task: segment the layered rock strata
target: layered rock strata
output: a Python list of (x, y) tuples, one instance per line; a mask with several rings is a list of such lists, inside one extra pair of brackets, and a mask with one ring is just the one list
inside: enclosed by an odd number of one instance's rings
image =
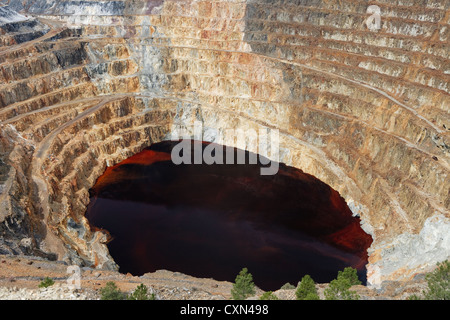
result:
[[(196, 120), (202, 122), (206, 140), (213, 141), (228, 129), (280, 130), (280, 161), (312, 174), (332, 187), (342, 195), (374, 240), (369, 250), (368, 282), (375, 285), (384, 280), (410, 279), (416, 273), (427, 270), (450, 255), (449, 138), (450, 118), (450, 3), (445, 0), (380, 0), (375, 3), (381, 10), (381, 28), (373, 31), (366, 26), (368, 0), (338, 1), (297, 0), (198, 1), (144, 0), (110, 1), (8, 1), (0, 9), (0, 118), (1, 124), (0, 201), (0, 253), (32, 253), (80, 264), (117, 268), (105, 247), (106, 235), (100, 230), (91, 230), (84, 216), (89, 189), (104, 170), (154, 142), (172, 138), (175, 127), (188, 127)], [(228, 145), (258, 152), (257, 146), (248, 142), (229, 140)]]

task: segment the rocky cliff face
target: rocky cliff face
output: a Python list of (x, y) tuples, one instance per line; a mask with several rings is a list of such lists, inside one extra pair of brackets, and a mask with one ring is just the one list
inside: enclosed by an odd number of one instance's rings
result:
[[(315, 176), (335, 189), (346, 199), (354, 214), (361, 217), (363, 228), (375, 239), (369, 251), (368, 281), (375, 285), (384, 280), (407, 279), (450, 256), (449, 142), (450, 114), (450, 3), (445, 0), (377, 1), (381, 11), (381, 29), (372, 31), (365, 24), (369, 2), (364, 0), (340, 1), (288, 0), (206, 1), (137, 0), (115, 1), (8, 1), (0, 10), (0, 119), (1, 123), (0, 202), (0, 253), (32, 253), (82, 264), (116, 268), (105, 246), (106, 235), (99, 230), (91, 230), (84, 216), (90, 188), (106, 167), (126, 158), (152, 143), (171, 138), (175, 126), (189, 126), (196, 120), (201, 120), (206, 139), (212, 141), (227, 129), (278, 129), (280, 133), (280, 160)], [(226, 144), (258, 153), (251, 141), (230, 141)]]

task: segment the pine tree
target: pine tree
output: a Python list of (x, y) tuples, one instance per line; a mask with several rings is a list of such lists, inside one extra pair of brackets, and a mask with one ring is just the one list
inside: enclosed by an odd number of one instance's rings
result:
[(450, 262), (447, 260), (437, 264), (438, 268), (434, 271), (426, 275), (426, 279), (428, 283), (428, 290), (424, 293), (425, 299), (430, 300), (450, 300)]
[(301, 280), (297, 287), (296, 294), (297, 300), (319, 300), (319, 298), (315, 284), (314, 280), (309, 275), (305, 275)]
[(266, 292), (262, 295), (260, 296), (259, 300), (279, 300), (277, 296), (271, 291), (268, 291)]
[(129, 297), (128, 295), (128, 300), (156, 300), (156, 297), (154, 293), (150, 294), (149, 294), (147, 286), (143, 285), (145, 284), (140, 284), (134, 291)]
[(438, 268), (432, 272), (427, 274), (426, 277), (428, 287), (426, 291), (423, 291), (423, 296), (412, 295), (407, 299), (412, 300), (423, 300), (421, 299), (429, 300), (450, 300), (450, 261), (446, 260), (437, 264)]
[(249, 273), (248, 272), (247, 268), (243, 268), (237, 276), (233, 285), (233, 287), (231, 291), (232, 298), (235, 300), (244, 300), (248, 297), (254, 294), (255, 294), (255, 286), (253, 282), (253, 278), (251, 274)]
[(342, 279), (336, 279), (331, 281), (329, 287), (326, 289), (324, 293), (326, 300), (357, 300), (359, 299), (359, 295), (357, 295), (355, 291), (350, 291), (351, 284), (349, 280), (345, 278), (340, 278)]
[(343, 271), (339, 271), (337, 279), (331, 281), (329, 287), (325, 290), (324, 295), (327, 300), (358, 300), (360, 297), (356, 292), (349, 290), (353, 285), (357, 285), (361, 284), (357, 276), (356, 270), (350, 267), (346, 267)]
[(105, 287), (104, 287), (100, 290), (101, 296), (101, 300), (123, 300), (126, 298), (126, 294), (121, 291), (113, 281), (108, 281), (110, 282), (107, 282)]
[(48, 277), (45, 277), (41, 282), (38, 287), (41, 288), (46, 288), (53, 285), (55, 283), (54, 280)]
[(338, 275), (337, 279), (341, 279), (345, 278), (348, 279), (351, 285), (360, 285), (361, 283), (362, 282), (358, 279), (357, 270), (351, 267), (347, 267), (342, 271), (338, 271)]

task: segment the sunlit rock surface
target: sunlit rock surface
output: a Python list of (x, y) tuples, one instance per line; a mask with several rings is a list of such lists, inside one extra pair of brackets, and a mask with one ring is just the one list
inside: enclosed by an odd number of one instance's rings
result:
[[(435, 216), (443, 223), (432, 234), (445, 232), (449, 217), (449, 163), (450, 3), (446, 0), (377, 1), (381, 11), (381, 28), (371, 32), (365, 23), (369, 1), (317, 1), (161, 1), (35, 1), (3, 0), (0, 12), (0, 130), (0, 251), (6, 253), (24, 253), (64, 259), (72, 263), (117, 268), (105, 245), (106, 237), (102, 232), (91, 230), (84, 216), (89, 200), (88, 190), (104, 170), (155, 142), (170, 139), (174, 126), (188, 126), (198, 119), (212, 142), (216, 136), (213, 130), (238, 129), (278, 129), (280, 133), (280, 161), (313, 175), (339, 192), (361, 221), (361, 226), (375, 239), (369, 250), (369, 283), (376, 284), (384, 280), (410, 278), (449, 256), (448, 242), (424, 236)], [(257, 152), (256, 146), (244, 141), (227, 141), (229, 145)], [(405, 237), (418, 245), (407, 245), (402, 259), (398, 253)]]

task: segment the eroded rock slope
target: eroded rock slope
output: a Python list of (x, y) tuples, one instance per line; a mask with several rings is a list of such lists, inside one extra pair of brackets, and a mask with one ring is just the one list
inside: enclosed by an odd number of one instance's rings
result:
[[(0, 154), (0, 253), (33, 254), (89, 266), (117, 268), (106, 247), (107, 236), (100, 230), (91, 230), (84, 214), (89, 198), (88, 190), (105, 169), (151, 144), (171, 137), (174, 127), (190, 126), (194, 120), (201, 121), (210, 141), (227, 129), (280, 130), (280, 160), (314, 175), (334, 188), (344, 197), (354, 213), (361, 217), (362, 227), (375, 239), (369, 251), (368, 281), (375, 285), (384, 280), (408, 279), (450, 256), (449, 138), (450, 118), (450, 4), (447, 0), (345, 1), (294, 0), (196, 1), (151, 0), (99, 1), (7, 0), (0, 9)], [(381, 9), (381, 29), (371, 31), (366, 24), (368, 6), (373, 4)], [(250, 141), (228, 141), (229, 145), (258, 151)]]

